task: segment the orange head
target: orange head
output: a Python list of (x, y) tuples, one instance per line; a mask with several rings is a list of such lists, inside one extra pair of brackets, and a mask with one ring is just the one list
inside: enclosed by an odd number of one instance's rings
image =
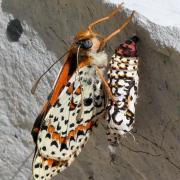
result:
[[(125, 26), (121, 27), (117, 30), (109, 35), (103, 38), (99, 39), (97, 38), (98, 34), (93, 31), (93, 27), (98, 24), (108, 20), (115, 16), (119, 11), (120, 10), (122, 10), (122, 4), (119, 6), (112, 12), (107, 16), (99, 19), (91, 23), (88, 27), (86, 31), (82, 32), (78, 32), (75, 37), (73, 46), (72, 47), (76, 49), (78, 47), (80, 47), (81, 51), (100, 51), (102, 48), (109, 40), (123, 29), (124, 29)], [(129, 19), (128, 22), (130, 21)]]

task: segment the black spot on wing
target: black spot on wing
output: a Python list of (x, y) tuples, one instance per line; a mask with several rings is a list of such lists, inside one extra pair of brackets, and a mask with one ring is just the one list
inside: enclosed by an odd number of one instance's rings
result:
[(54, 122), (58, 121), (58, 117), (54, 117)]
[(35, 173), (35, 177), (38, 178), (40, 176), (36, 174)]
[(64, 108), (61, 108), (60, 111), (60, 113), (64, 111)]
[(97, 79), (95, 83), (98, 84), (99, 84), (100, 81)]
[(40, 166), (39, 162), (37, 165), (36, 163), (34, 167), (36, 168), (39, 168)]
[(66, 135), (67, 133), (67, 131), (65, 131), (61, 133), (63, 134), (61, 135)]
[(72, 135), (70, 138), (70, 141), (75, 141), (75, 139)]
[(50, 113), (49, 118), (53, 118), (53, 114), (51, 114)]
[(56, 104), (55, 102), (54, 107), (58, 107), (58, 109), (61, 105), (61, 102), (60, 104), (59, 99), (57, 99)]
[(80, 110), (79, 108), (77, 111), (77, 114), (79, 114)]
[(45, 137), (45, 138), (49, 138), (50, 139), (51, 138), (51, 134), (49, 133), (47, 133)]
[(94, 107), (93, 107), (89, 110), (84, 111), (84, 114), (88, 114), (92, 112), (90, 111), (93, 111)]
[(51, 146), (56, 146), (58, 149), (58, 145), (56, 141), (52, 141), (51, 144)]
[(92, 98), (87, 98), (85, 99), (84, 100), (84, 105), (86, 106), (90, 106), (91, 105), (93, 101), (92, 102)]
[(93, 84), (93, 90), (96, 91), (97, 89), (97, 88), (95, 84)]
[(82, 75), (83, 73), (83, 71), (81, 71), (80, 70), (79, 75)]
[(79, 130), (77, 134), (77, 136), (81, 136), (80, 135), (84, 136), (85, 135), (84, 131)]
[(70, 120), (65, 120), (64, 124), (67, 125), (69, 121)]
[(58, 122), (57, 129), (58, 131), (61, 130), (61, 127)]
[(43, 151), (46, 151), (46, 147), (44, 145), (42, 148)]
[(71, 128), (75, 126), (75, 125), (76, 124), (72, 123), (68, 126)]
[(44, 125), (44, 126), (41, 127), (41, 130), (46, 130), (47, 132), (48, 127)]
[(79, 119), (75, 122), (78, 124), (79, 124), (84, 120), (82, 119), (83, 118)]
[(78, 142), (81, 142), (82, 141), (82, 137), (81, 140), (80, 138)]
[(90, 78), (88, 81), (87, 79), (87, 84), (90, 85), (92, 84), (92, 80)]
[(65, 85), (68, 87), (72, 84), (69, 82)]
[[(88, 123), (92, 120), (90, 119), (89, 119), (84, 122), (87, 123)], [(92, 118), (93, 120), (93, 115)]]
[(66, 144), (64, 143), (62, 143), (61, 146), (60, 151), (62, 151), (64, 149), (68, 150), (68, 148)]

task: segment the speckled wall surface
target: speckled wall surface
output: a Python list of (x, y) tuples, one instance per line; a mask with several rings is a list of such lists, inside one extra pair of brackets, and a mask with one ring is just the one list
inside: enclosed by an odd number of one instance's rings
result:
[[(18, 180), (23, 180), (32, 179), (31, 172), (31, 165), (32, 157), (28, 160), (25, 159), (32, 153), (34, 146), (30, 133), (34, 121), (43, 102), (49, 91), (60, 65), (58, 64), (43, 80), (40, 84), (35, 97), (31, 95), (30, 90), (33, 84), (40, 74), (68, 48), (76, 32), (85, 28), (93, 20), (107, 14), (113, 8), (98, 1), (90, 0), (78, 0), (74, 1), (70, 0), (54, 0), (50, 1), (46, 0), (4, 0), (1, 5), (0, 16), (0, 128), (0, 179), (5, 180), (13, 179)], [(175, 180), (180, 179), (180, 133), (179, 129), (180, 121), (180, 60), (180, 54), (173, 48), (167, 47), (161, 42), (152, 38), (151, 33), (164, 33), (172, 33), (168, 28), (157, 26), (147, 21), (143, 23), (137, 20), (122, 33), (113, 39), (107, 48), (108, 54), (112, 55), (113, 49), (123, 40), (136, 33), (142, 39), (139, 46), (140, 64), (140, 87), (136, 118), (136, 125), (134, 133), (136, 141), (129, 135), (123, 139), (117, 154), (117, 160), (115, 165), (111, 165), (107, 145), (105, 131), (100, 124), (95, 130), (89, 142), (86, 146), (81, 154), (73, 164), (59, 176), (53, 179), (74, 180), (121, 180)], [(9, 21), (13, 16), (19, 19), (22, 23), (24, 29), (24, 33), (18, 42), (11, 42), (7, 39), (5, 31)], [(110, 23), (99, 25), (97, 31), (103, 35), (110, 33), (117, 28), (120, 23), (128, 16), (124, 12), (122, 15), (115, 18)]]

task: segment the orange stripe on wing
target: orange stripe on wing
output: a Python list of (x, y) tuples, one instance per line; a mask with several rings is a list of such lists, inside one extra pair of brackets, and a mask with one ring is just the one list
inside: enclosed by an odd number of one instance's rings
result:
[(67, 89), (67, 93), (70, 94), (72, 94), (74, 90), (74, 85), (72, 83), (71, 86)]
[(55, 128), (51, 125), (48, 126), (48, 132), (52, 135), (52, 139), (59, 141), (59, 143), (66, 143), (66, 141), (72, 137), (74, 137), (78, 132), (79, 131), (87, 130), (92, 128), (93, 124), (91, 121), (89, 122), (85, 125), (86, 126), (80, 125), (75, 128), (75, 130), (70, 131), (68, 135), (65, 137), (61, 137), (56, 131), (55, 133)]
[(50, 125), (49, 127), (48, 125), (48, 131), (49, 133), (53, 133), (55, 130), (54, 126)]
[(59, 141), (61, 143), (65, 143), (66, 139), (65, 137), (61, 137), (58, 133), (54, 132), (52, 135), (52, 139)]
[[(67, 83), (70, 78), (68, 74), (69, 74), (72, 59), (71, 55), (72, 56), (71, 52), (68, 57), (65, 64), (64, 65), (61, 72), (59, 76), (56, 84), (52, 94), (51, 98), (49, 102), (50, 102), (51, 106), (53, 106), (57, 100), (58, 97), (63, 88)], [(80, 68), (84, 66), (92, 64), (91, 63), (91, 59), (88, 57), (84, 57), (86, 58), (82, 59), (80, 63), (78, 64), (78, 68)], [(72, 93), (73, 93), (73, 90), (71, 89), (68, 90)], [(76, 70), (75, 68), (74, 72)]]
[(75, 92), (75, 94), (80, 95), (81, 93), (81, 87), (79, 86)]
[(51, 166), (52, 166), (52, 165), (54, 161), (53, 159), (48, 159), (47, 162), (48, 160), (48, 165)]
[(70, 69), (70, 60), (68, 59), (64, 65), (64, 66), (60, 75), (58, 79), (55, 87), (51, 98), (50, 100), (50, 104), (53, 106), (55, 103), (58, 97), (61, 90), (66, 84), (68, 80), (68, 73)]
[(67, 161), (59, 161), (52, 159), (46, 158), (41, 155), (42, 156), (40, 156), (42, 160), (42, 164), (46, 164), (47, 163), (49, 167), (59, 166), (61, 164), (67, 163)]

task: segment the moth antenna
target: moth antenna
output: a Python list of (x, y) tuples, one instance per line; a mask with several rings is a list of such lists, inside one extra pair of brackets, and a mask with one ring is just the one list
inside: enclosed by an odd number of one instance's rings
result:
[(67, 54), (68, 54), (70, 50), (67, 51), (56, 61), (42, 74), (35, 83), (31, 89), (31, 93), (34, 94), (35, 94), (35, 92), (40, 81), (43, 76), (48, 72), (49, 72), (50, 69), (57, 63)]
[[(81, 92), (81, 96), (82, 98), (83, 90), (82, 92), (82, 87), (81, 78), (79, 76), (79, 69), (78, 67), (77, 69), (78, 74), (77, 74), (79, 79), (81, 90), (82, 94)], [(79, 44), (77, 51), (77, 68), (79, 63), (79, 56), (80, 46)]]
[(136, 139), (134, 135), (130, 132), (128, 132), (133, 138), (134, 141), (136, 141)]
[(34, 152), (34, 149), (22, 163), (20, 167), (19, 166), (17, 170), (11, 178), (10, 180), (14, 180), (21, 171), (21, 170), (26, 163), (29, 158), (31, 157)]
[[(77, 49), (76, 60), (77, 58), (77, 65), (78, 68), (79, 61), (79, 56), (80, 46), (82, 45), (79, 45)], [(79, 76), (79, 69), (77, 68), (78, 74)]]
[(117, 8), (118, 9), (116, 9), (107, 16), (106, 16), (103, 18), (97, 20), (93, 22), (88, 26), (88, 30), (91, 31), (92, 31), (93, 26), (94, 26), (100, 23), (110, 19), (116, 15), (119, 11), (123, 9), (123, 4), (125, 3), (121, 3)]
[[(77, 65), (78, 68), (79, 61), (79, 53), (81, 44), (80, 46), (79, 44), (77, 51)], [(82, 86), (81, 81), (79, 75), (79, 67), (78, 69), (77, 67), (78, 76), (80, 82), (81, 88)]]
[(115, 31), (103, 39), (101, 41), (100, 49), (102, 49), (105, 45), (107, 42), (108, 41), (114, 37), (114, 36), (123, 31), (126, 26), (130, 23), (133, 17), (136, 12), (134, 10), (131, 14), (123, 24)]

